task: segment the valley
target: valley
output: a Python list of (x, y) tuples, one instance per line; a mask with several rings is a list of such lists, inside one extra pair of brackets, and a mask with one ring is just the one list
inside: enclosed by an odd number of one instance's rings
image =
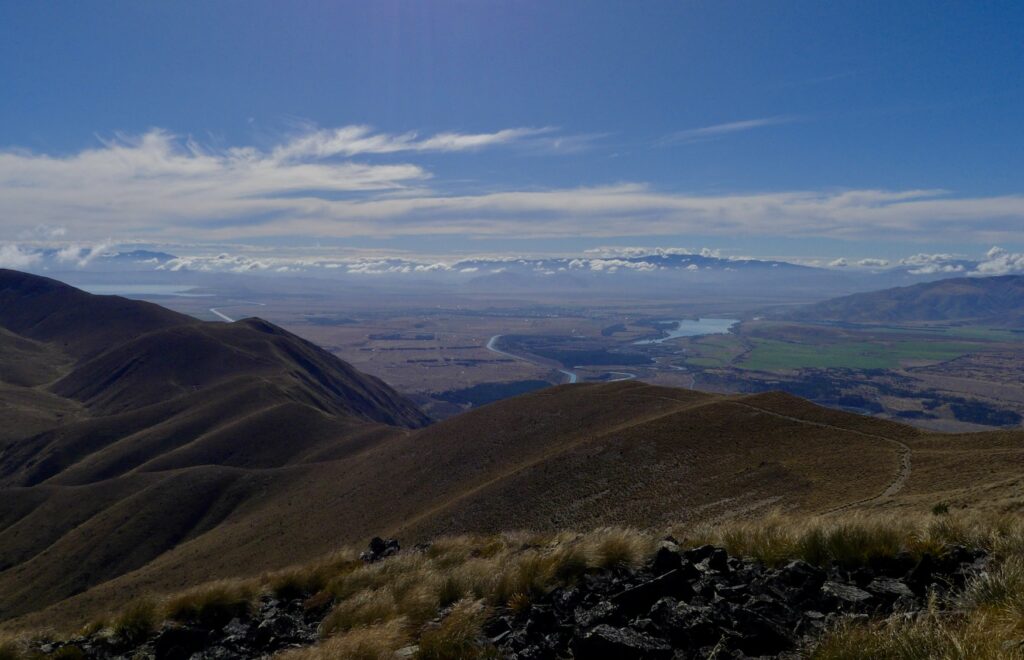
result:
[(654, 299), (641, 304), (609, 298), (584, 305), (556, 296), (550, 302), (528, 304), (514, 298), (462, 296), (421, 297), (416, 308), (405, 307), (407, 300), (382, 294), (375, 301), (345, 299), (324, 291), (316, 296), (277, 295), (250, 291), (242, 302), (225, 291), (212, 298), (168, 297), (149, 298), (202, 318), (217, 319), (207, 309), (213, 302), (232, 319), (256, 313), (332, 351), (335, 355), (394, 385), (437, 420), (504, 397), (567, 381), (602, 382), (633, 378), (660, 385), (736, 393), (781, 389), (826, 405), (943, 431), (966, 431), (1018, 426), (1024, 416), (1024, 392), (1014, 366), (1024, 357), (1024, 331), (993, 320), (963, 319), (872, 323), (833, 320), (811, 321), (786, 317), (807, 315), (791, 302), (733, 300), (712, 302), (699, 296), (687, 304)]

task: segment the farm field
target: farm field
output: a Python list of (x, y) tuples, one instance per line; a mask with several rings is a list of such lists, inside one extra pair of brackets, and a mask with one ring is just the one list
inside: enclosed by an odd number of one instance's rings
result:
[(766, 371), (812, 368), (887, 369), (899, 368), (904, 362), (947, 361), (974, 352), (986, 350), (986, 346), (980, 343), (908, 340), (904, 341), (854, 341), (837, 343), (803, 344), (764, 339), (753, 339), (754, 348), (735, 365), (739, 368)]

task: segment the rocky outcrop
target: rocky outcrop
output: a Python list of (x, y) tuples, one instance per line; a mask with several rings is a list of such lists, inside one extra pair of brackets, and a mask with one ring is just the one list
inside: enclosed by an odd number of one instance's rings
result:
[[(937, 555), (926, 554), (917, 559), (905, 554), (875, 559), (854, 568), (835, 564), (822, 568), (797, 559), (775, 569), (756, 561), (729, 556), (725, 549), (707, 545), (683, 551), (672, 538), (667, 538), (647, 566), (639, 569), (621, 568), (589, 572), (571, 585), (557, 588), (518, 610), (498, 609), (486, 624), (480, 642), (495, 646), (502, 657), (517, 660), (557, 658), (615, 658), (625, 660), (681, 660), (692, 658), (798, 657), (830, 626), (845, 618), (885, 617), (898, 612), (909, 618), (924, 610), (932, 596), (940, 602), (986, 568), (986, 552), (953, 545)], [(305, 593), (289, 598), (262, 597), (254, 608), (200, 623), (166, 623), (157, 631), (130, 642), (105, 632), (35, 646), (40, 655), (96, 659), (151, 658), (158, 660), (198, 660), (263, 658), (285, 649), (313, 645), (318, 639), (318, 627), (334, 603), (323, 595)], [(361, 557), (367, 563), (383, 561), (401, 551), (397, 540), (375, 538)], [(402, 649), (402, 657), (414, 657), (416, 647)]]
[(307, 598), (281, 599), (263, 595), (254, 608), (227, 619), (214, 617), (201, 622), (189, 623), (166, 622), (155, 632), (133, 640), (120, 638), (109, 629), (91, 635), (72, 638), (62, 642), (44, 644), (37, 648), (45, 656), (110, 660), (144, 659), (165, 660), (196, 660), (268, 658), (282, 650), (312, 645), (319, 639), (318, 627), (329, 609), (329, 603), (319, 607), (311, 607)]
[(742, 658), (768, 656), (796, 656), (832, 624), (845, 617), (887, 616), (899, 611), (910, 617), (923, 610), (931, 594), (939, 596), (963, 587), (968, 577), (984, 569), (986, 553), (955, 545), (938, 556), (926, 555), (915, 561), (908, 554), (878, 559), (850, 569), (836, 564), (823, 569), (796, 559), (779, 568), (768, 568), (759, 562), (729, 556), (724, 549), (708, 546), (682, 551), (671, 538), (665, 540), (651, 564), (642, 570), (610, 570), (586, 575), (575, 585), (556, 589), (518, 614), (504, 613), (489, 621), (487, 632), (504, 657), (515, 659), (612, 657), (626, 659)]

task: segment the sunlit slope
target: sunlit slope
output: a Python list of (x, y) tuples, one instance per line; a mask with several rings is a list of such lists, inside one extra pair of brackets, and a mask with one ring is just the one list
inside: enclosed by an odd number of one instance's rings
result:
[[(774, 507), (803, 511), (819, 511), (880, 496), (900, 474), (900, 454), (888, 438), (914, 438), (917, 430), (873, 419), (822, 409), (785, 395), (727, 397), (629, 382), (560, 387), (500, 402), (416, 432), (392, 431), (346, 441), (305, 455), (309, 461), (269, 468), (182, 468), (153, 466), (90, 487), (48, 484), (46, 502), (21, 505), (33, 509), (15, 524), (19, 530), (34, 530), (38, 519), (54, 515), (70, 491), (105, 486), (122, 488), (125, 481), (143, 482), (151, 496), (131, 500), (137, 511), (112, 547), (143, 535), (145, 524), (131, 531), (136, 519), (158, 514), (174, 499), (179, 527), (161, 542), (167, 547), (147, 561), (118, 560), (121, 573), (56, 606), (63, 613), (84, 613), (143, 590), (173, 588), (194, 580), (261, 570), (308, 559), (341, 543), (362, 541), (375, 534), (396, 534), (407, 541), (460, 531), (582, 528), (612, 523), (656, 528), (671, 523), (742, 516)], [(47, 550), (0, 574), (0, 593), (20, 594), (4, 603), (10, 617), (71, 596), (53, 576), (55, 566), (72, 575), (80, 569), (82, 540), (108, 537), (122, 499), (94, 512), (79, 508), (70, 534), (41, 542)], [(54, 583), (48, 595), (36, 601), (18, 585)], [(202, 494), (197, 501), (172, 495), (185, 487)], [(113, 559), (97, 558), (103, 567)]]

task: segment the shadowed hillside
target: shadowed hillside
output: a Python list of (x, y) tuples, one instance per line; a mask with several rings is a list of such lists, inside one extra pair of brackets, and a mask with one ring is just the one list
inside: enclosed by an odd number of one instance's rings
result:
[(930, 321), (971, 321), (1010, 326), (1024, 326), (1024, 276), (1009, 276), (947, 279), (910, 286), (850, 295), (811, 305), (789, 313), (789, 317), (795, 320), (866, 323)]

